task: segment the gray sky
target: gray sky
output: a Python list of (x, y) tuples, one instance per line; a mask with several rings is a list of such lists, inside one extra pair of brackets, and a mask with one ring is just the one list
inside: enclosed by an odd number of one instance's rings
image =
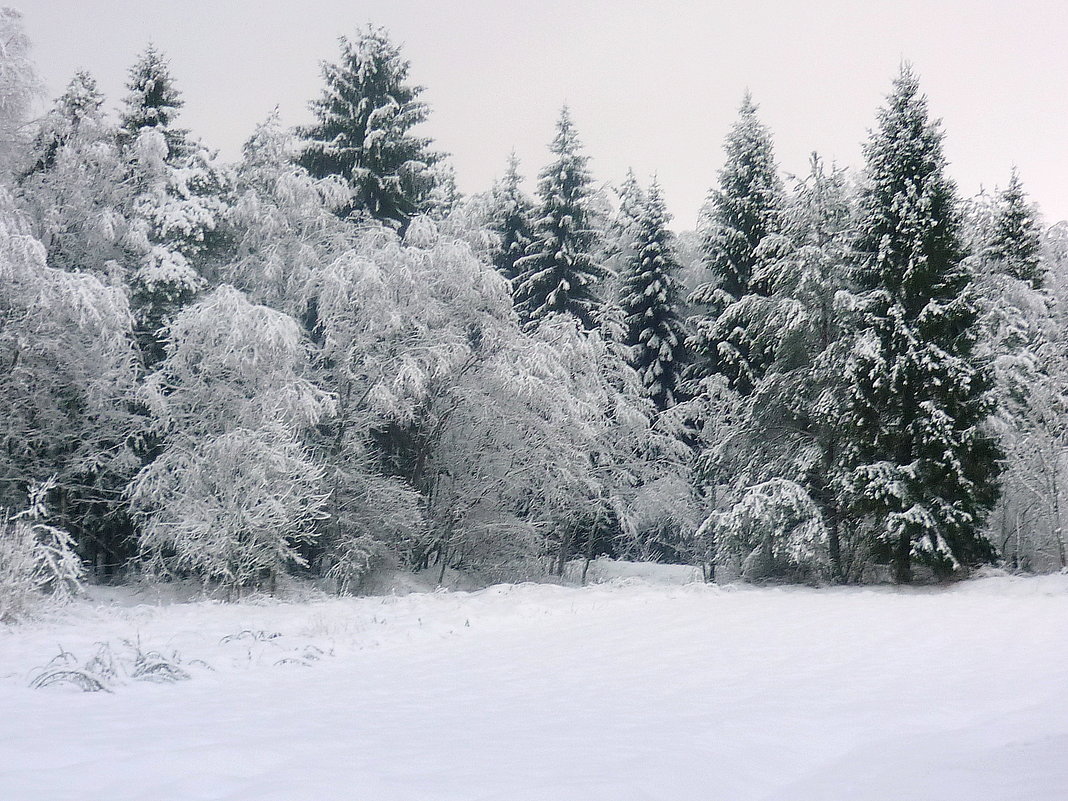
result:
[(599, 182), (618, 182), (631, 165), (642, 179), (657, 171), (678, 228), (690, 228), (722, 160), (721, 143), (747, 87), (774, 135), (779, 163), (786, 173), (804, 173), (811, 150), (849, 166), (860, 166), (862, 143), (902, 58), (915, 64), (935, 115), (943, 118), (950, 169), (964, 195), (1005, 183), (1013, 163), (1049, 223), (1068, 217), (1068, 14), (1061, 0), (884, 0), (635, 2), (463, 0), (105, 0), (12, 0), (21, 9), (50, 98), (59, 93), (77, 68), (90, 70), (114, 107), (123, 95), (127, 68), (150, 40), (167, 53), (186, 103), (181, 123), (233, 158), (254, 127), (277, 104), (287, 124), (308, 120), (307, 102), (320, 92), (319, 60), (337, 58), (336, 38), (370, 22), (386, 26), (412, 63), (412, 78), (426, 87), (433, 114), (422, 130), (452, 154), (462, 192), (480, 191), (503, 172), (506, 155), (514, 147), (529, 178), (544, 165), (559, 106), (568, 102)]

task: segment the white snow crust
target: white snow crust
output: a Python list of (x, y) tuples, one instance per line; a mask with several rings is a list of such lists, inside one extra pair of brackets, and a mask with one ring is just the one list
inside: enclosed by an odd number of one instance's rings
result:
[[(948, 589), (716, 587), (693, 582), (690, 568), (642, 568), (595, 563), (590, 576), (607, 582), (584, 588), (542, 584), (504, 585), (473, 592), (445, 592), (296, 602), (174, 603), (103, 588), (51, 618), (0, 630), (0, 798), (12, 801), (341, 801), (649, 801), (653, 800), (906, 801), (1059, 801), (1068, 795), (1068, 576), (979, 578)], [(107, 692), (83, 693), (69, 684), (31, 690), (28, 683), (61, 647), (84, 662), (104, 642), (119, 654), (122, 640), (181, 659), (192, 678), (166, 685), (119, 678)]]

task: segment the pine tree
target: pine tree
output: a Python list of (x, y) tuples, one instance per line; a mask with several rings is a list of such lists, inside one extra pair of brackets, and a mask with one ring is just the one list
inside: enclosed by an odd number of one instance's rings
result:
[(745, 394), (751, 391), (763, 368), (761, 356), (754, 351), (751, 328), (760, 323), (746, 317), (748, 305), (729, 308), (750, 294), (767, 295), (767, 287), (752, 283), (761, 258), (760, 245), (767, 237), (780, 233), (782, 226), (782, 186), (776, 168), (770, 132), (756, 117), (757, 107), (747, 92), (740, 109), (739, 117), (725, 140), (726, 161), (719, 173), (719, 188), (711, 191), (705, 210), (706, 217), (702, 234), (702, 257), (711, 279), (695, 289), (689, 300), (706, 308), (695, 320), (696, 333), (690, 345), (697, 356), (697, 374), (720, 373), (727, 377), (732, 387)]
[(764, 236), (780, 232), (782, 221), (782, 186), (777, 171), (770, 131), (756, 116), (757, 108), (747, 92), (739, 110), (739, 116), (725, 140), (725, 163), (719, 173), (719, 188), (710, 192), (706, 207), (707, 219), (703, 234), (703, 258), (712, 280), (694, 291), (694, 302), (722, 305), (725, 300), (720, 293), (736, 300), (750, 291), (750, 281), (757, 263), (757, 249)]
[(494, 187), (492, 199), (493, 207), (491, 224), (500, 241), (493, 255), (494, 266), (507, 280), (514, 281), (520, 276), (515, 264), (527, 253), (533, 238), (532, 222), (533, 203), (520, 187), (522, 179), (518, 172), (518, 160), (513, 151), (509, 158), (506, 172), (502, 180)]
[(593, 328), (595, 312), (600, 303), (596, 287), (606, 274), (605, 269), (594, 261), (592, 254), (596, 241), (590, 205), (592, 180), (588, 168), (588, 157), (580, 152), (580, 142), (566, 105), (562, 110), (557, 125), (557, 132), (550, 149), (556, 158), (540, 173), (539, 190), (540, 204), (530, 253), (514, 265), (521, 275), (515, 294), (517, 308), (524, 323), (532, 328), (552, 313), (573, 314), (587, 331)]
[(326, 85), (321, 97), (310, 104), (317, 122), (298, 131), (305, 143), (298, 160), (315, 178), (340, 175), (353, 187), (353, 202), (342, 210), (343, 215), (362, 212), (379, 221), (403, 228), (414, 215), (423, 212), (436, 180), (432, 168), (443, 156), (430, 150), (431, 140), (411, 133), (412, 128), (426, 119), (430, 108), (418, 99), (424, 87), (408, 84), (410, 62), (402, 57), (399, 47), (391, 43), (385, 29), (368, 27), (353, 41), (340, 37), (341, 57), (337, 64), (323, 63), (322, 70)]
[(610, 224), (603, 256), (605, 263), (611, 265), (615, 272), (622, 272), (626, 263), (633, 257), (633, 248), (636, 226), (643, 213), (647, 199), (632, 169), (628, 169), (625, 179), (617, 191), (619, 202), (615, 215)]
[(217, 157), (175, 122), (183, 103), (166, 59), (154, 46), (149, 46), (130, 70), (129, 90), (120, 119), (120, 138), (127, 174), (124, 181), (133, 195), (123, 212), (127, 227), (123, 239), (130, 252), (127, 280), (140, 343), (146, 364), (151, 365), (163, 358), (163, 343), (158, 336), (166, 322), (206, 286), (206, 278), (217, 270), (218, 262), (230, 259), (225, 221), (232, 198), (233, 172), (220, 164)]
[(871, 523), (875, 550), (891, 560), (896, 582), (911, 581), (913, 558), (928, 563), (938, 575), (993, 559), (995, 551), (980, 529), (997, 496), (998, 448), (984, 428), (990, 413), (990, 375), (974, 352), (979, 305), (972, 288), (972, 276), (962, 258), (955, 187), (946, 174), (939, 123), (929, 120), (926, 100), (910, 67), (904, 66), (866, 146), (866, 184), (861, 192), (855, 280), (860, 291), (856, 303), (864, 327), (857, 334), (846, 372), (852, 386), (847, 406), (851, 424), (849, 450), (855, 513)]
[(667, 227), (670, 217), (666, 209), (658, 183), (654, 179), (643, 207), (637, 210), (631, 255), (622, 278), (620, 305), (625, 316), (626, 344), (631, 347), (631, 363), (641, 378), (643, 388), (660, 410), (675, 404), (679, 373), (682, 364), (684, 335), (678, 308), (680, 284), (676, 276), (679, 266), (672, 251), (672, 236)]
[(744, 505), (754, 487), (781, 480), (805, 493), (819, 511), (832, 578), (844, 578), (852, 557), (851, 540), (842, 537), (839, 485), (842, 474), (840, 457), (842, 400), (844, 393), (844, 363), (849, 341), (843, 338), (843, 315), (834, 298), (847, 287), (850, 211), (843, 170), (829, 169), (813, 155), (810, 174), (797, 182), (796, 190), (784, 206), (784, 228), (788, 234), (765, 237), (759, 267), (752, 278), (767, 294), (750, 293), (729, 306), (720, 320), (746, 320), (753, 353), (759, 354), (764, 368), (749, 393), (737, 400), (728, 436), (713, 439), (701, 459), (703, 478), (717, 489), (720, 500)]
[(1027, 201), (1017, 170), (1013, 168), (1009, 186), (999, 194), (997, 210), (993, 225), (992, 237), (985, 254), (986, 258), (999, 263), (999, 270), (1019, 280), (1027, 281), (1035, 289), (1039, 288), (1042, 280), (1041, 229), (1036, 219), (1035, 211)]
[[(614, 192), (619, 201), (605, 229), (601, 244), (594, 257), (605, 267), (607, 275), (601, 295), (604, 302), (618, 304), (622, 293), (622, 279), (635, 255), (633, 250), (637, 223), (647, 199), (632, 169), (628, 169), (624, 180)], [(616, 336), (610, 332), (605, 333), (609, 336)]]
[(134, 143), (144, 129), (155, 129), (163, 135), (168, 149), (166, 159), (169, 164), (177, 164), (189, 154), (190, 146), (187, 130), (175, 127), (175, 120), (184, 103), (170, 73), (169, 63), (162, 53), (150, 44), (130, 69), (127, 87), (129, 93), (125, 99), (120, 121), (125, 140), (130, 144)]
[(127, 257), (125, 213), (131, 205), (134, 192), (127, 164), (120, 151), (116, 127), (103, 111), (103, 97), (97, 90), (95, 81), (88, 73), (78, 72), (41, 122), (23, 172), (19, 179), (16, 197), (20, 207), (27, 216), (34, 234), (46, 248), (49, 265), (60, 269), (93, 273), (109, 284), (121, 281)]
[(104, 100), (103, 95), (98, 91), (95, 79), (87, 72), (79, 70), (71, 80), (62, 96), (56, 99), (54, 107), (44, 120), (35, 137), (31, 152), (30, 167), (23, 176), (22, 180), (36, 172), (51, 169), (55, 164), (58, 151), (78, 132), (83, 122), (99, 117)]

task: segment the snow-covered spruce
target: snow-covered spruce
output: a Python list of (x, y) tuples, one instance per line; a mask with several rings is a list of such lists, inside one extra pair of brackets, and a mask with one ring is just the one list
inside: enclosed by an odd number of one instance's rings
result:
[(565, 105), (558, 118), (556, 134), (550, 149), (555, 158), (541, 173), (538, 187), (539, 205), (534, 226), (534, 239), (527, 255), (514, 264), (519, 277), (515, 283), (516, 306), (524, 323), (531, 328), (550, 315), (564, 313), (572, 315), (587, 329), (594, 328), (596, 310), (600, 303), (598, 285), (607, 273), (593, 258), (596, 239), (591, 210), (592, 179), (569, 110)]
[(995, 550), (983, 532), (984, 520), (997, 497), (998, 447), (985, 425), (992, 410), (991, 375), (975, 354), (979, 308), (968, 263), (963, 261), (954, 186), (945, 173), (941, 131), (928, 116), (926, 99), (910, 66), (903, 66), (865, 148), (867, 167), (860, 202), (856, 305), (862, 320), (847, 366), (849, 383), (847, 451), (855, 514), (868, 521), (875, 546), (892, 562), (896, 581), (909, 582), (914, 559), (931, 566), (940, 575), (994, 559)]
[(757, 107), (747, 92), (739, 111), (739, 115), (724, 142), (725, 162), (718, 176), (720, 185), (709, 193), (700, 224), (702, 239), (702, 255), (707, 274), (707, 280), (693, 291), (690, 300), (701, 309), (694, 319), (695, 333), (689, 345), (695, 354), (695, 369), (698, 376), (714, 373), (724, 374), (742, 393), (750, 391), (764, 366), (758, 354), (754, 353), (749, 326), (761, 324), (745, 315), (746, 307), (729, 310), (730, 306), (751, 294), (764, 295), (767, 289), (752, 280), (760, 259), (759, 246), (766, 237), (781, 232), (783, 196), (769, 129), (756, 117)]
[(431, 149), (431, 140), (416, 135), (410, 130), (428, 117), (429, 107), (419, 98), (424, 88), (408, 83), (410, 64), (401, 54), (400, 48), (391, 42), (385, 30), (369, 26), (353, 39), (340, 38), (341, 54), (337, 63), (323, 62), (322, 71), (326, 85), (320, 97), (311, 103), (316, 122), (298, 130), (304, 144), (298, 160), (314, 177), (340, 176), (352, 187), (352, 199), (340, 210), (342, 214), (364, 214), (380, 222), (403, 227), (415, 215), (428, 210), (426, 205), (437, 182), (433, 168), (443, 157)]
[(679, 268), (672, 251), (672, 236), (667, 227), (669, 219), (658, 183), (654, 180), (643, 203), (635, 212), (637, 216), (631, 227), (632, 242), (621, 279), (620, 303), (624, 316), (626, 331), (625, 343), (631, 348), (630, 362), (640, 376), (644, 390), (659, 409), (667, 408), (675, 403), (680, 374), (684, 361), (684, 330), (678, 306), (681, 287), (676, 276)]

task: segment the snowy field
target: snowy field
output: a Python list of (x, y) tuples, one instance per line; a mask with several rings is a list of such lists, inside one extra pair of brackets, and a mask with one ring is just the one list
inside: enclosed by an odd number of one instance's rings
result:
[[(127, 591), (103, 590), (47, 621), (0, 630), (0, 799), (7, 801), (200, 801), (427, 801), (848, 800), (927, 801), (1064, 800), (1068, 792), (1068, 576), (981, 579), (950, 589), (754, 589), (684, 584), (691, 573), (662, 570), (645, 579), (621, 578), (585, 589), (546, 585), (500, 586), (477, 592), (445, 592), (292, 603), (162, 603)], [(103, 644), (116, 673), (107, 692), (84, 693), (65, 683), (31, 690), (29, 683), (62, 648), (83, 665)], [(191, 677), (171, 684), (135, 680), (132, 657), (157, 650)], [(594, 576), (613, 573), (601, 564)]]

